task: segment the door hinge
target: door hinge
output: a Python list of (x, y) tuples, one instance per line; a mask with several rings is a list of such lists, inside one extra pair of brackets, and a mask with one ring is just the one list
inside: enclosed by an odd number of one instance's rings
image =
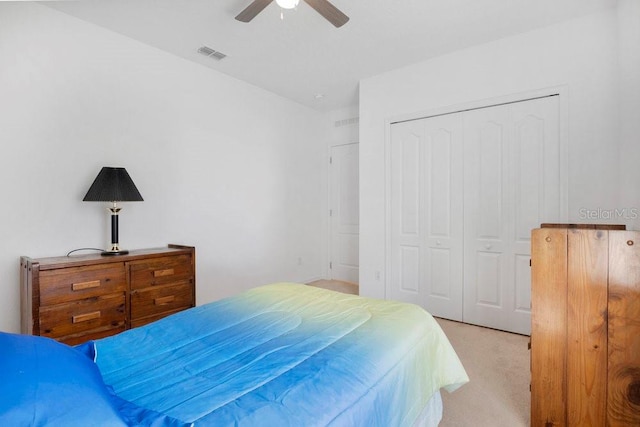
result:
[(329, 212), (329, 216), (332, 217), (332, 209), (330, 209)]
[(330, 156), (329, 159), (329, 163), (332, 164), (332, 156)]
[(332, 262), (329, 262), (329, 269), (332, 269)]

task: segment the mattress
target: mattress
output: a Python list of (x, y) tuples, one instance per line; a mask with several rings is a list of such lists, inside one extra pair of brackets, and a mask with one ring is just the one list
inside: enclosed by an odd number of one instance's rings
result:
[(469, 380), (464, 369), (448, 340), (434, 319), (420, 307), (410, 304), (372, 299), (291, 283), (281, 283), (258, 287), (235, 296), (181, 312), (148, 325), (93, 342), (95, 361), (105, 381), (119, 398), (186, 424), (220, 426), (412, 426), (419, 418), (430, 399), (442, 388), (452, 392)]

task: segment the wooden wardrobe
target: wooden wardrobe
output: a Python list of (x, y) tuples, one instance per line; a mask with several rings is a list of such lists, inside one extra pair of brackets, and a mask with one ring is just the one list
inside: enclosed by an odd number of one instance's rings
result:
[(614, 226), (568, 226), (550, 225), (532, 231), (532, 274), (531, 387), (531, 426), (640, 426), (640, 232), (624, 230)]

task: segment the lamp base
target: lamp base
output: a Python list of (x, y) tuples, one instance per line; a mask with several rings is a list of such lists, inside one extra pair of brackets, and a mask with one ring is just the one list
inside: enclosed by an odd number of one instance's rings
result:
[(103, 256), (112, 256), (125, 255), (129, 253), (129, 251), (127, 250), (104, 250), (106, 251), (102, 251), (101, 254)]
[[(113, 215), (111, 219), (115, 218), (115, 225), (112, 229), (112, 240), (111, 244), (110, 249), (101, 252), (101, 255), (106, 256), (111, 256), (126, 255), (130, 251), (121, 249), (118, 242), (117, 237), (117, 215)], [(112, 221), (112, 225), (114, 225), (113, 223)], [(115, 229), (115, 234), (114, 232)]]

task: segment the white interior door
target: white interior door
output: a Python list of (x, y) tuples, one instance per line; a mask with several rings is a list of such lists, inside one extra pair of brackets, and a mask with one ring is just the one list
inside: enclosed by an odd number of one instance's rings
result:
[(359, 269), (359, 166), (358, 143), (331, 147), (330, 159), (330, 223), (330, 278), (357, 284)]
[(394, 124), (392, 128), (391, 163), (391, 279), (388, 294), (389, 298), (421, 304), (433, 315), (462, 321), (462, 182), (462, 148), (461, 117), (457, 115), (444, 115), (438, 117)]
[(554, 96), (470, 111), (464, 114), (465, 183), (464, 188), (464, 322), (526, 334), (530, 333), (530, 232), (542, 222), (556, 221), (560, 218), (559, 115), (558, 97)]

